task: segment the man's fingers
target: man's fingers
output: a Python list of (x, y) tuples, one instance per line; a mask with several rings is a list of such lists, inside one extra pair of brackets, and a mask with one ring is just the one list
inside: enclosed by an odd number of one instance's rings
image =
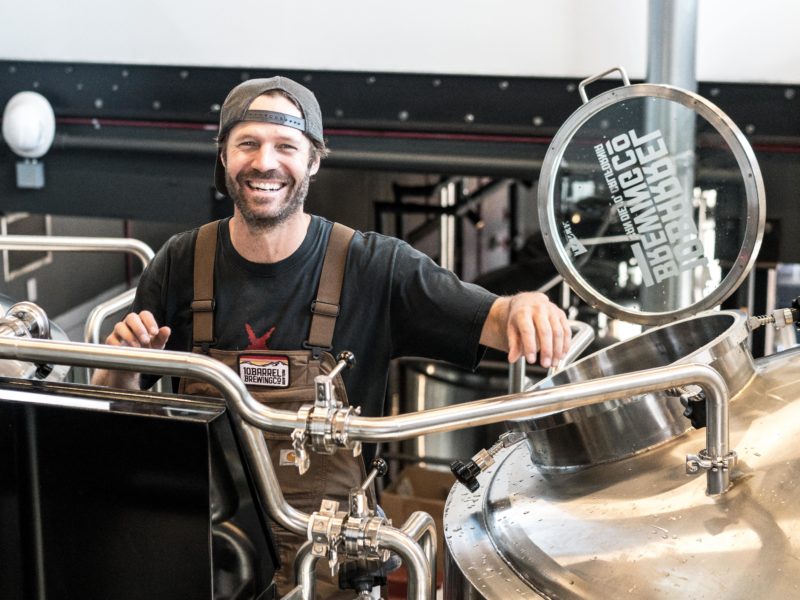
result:
[(509, 362), (516, 362), (520, 356), (525, 356), (526, 361), (531, 364), (535, 363), (537, 359), (537, 353), (541, 350), (541, 345), (537, 339), (537, 328), (534, 322), (535, 318), (529, 306), (523, 305), (517, 308), (516, 306), (512, 316), (509, 320), (507, 333), (509, 341)]
[(159, 327), (154, 316), (150, 311), (145, 310), (141, 312), (140, 311), (139, 316), (140, 320), (146, 331), (151, 337), (156, 337), (159, 333)]
[(164, 326), (157, 330), (157, 335), (153, 339), (151, 343), (151, 348), (158, 349), (163, 349), (170, 336), (171, 332), (171, 328)]
[(140, 347), (141, 345), (138, 338), (131, 330), (124, 320), (115, 324), (112, 334), (107, 338), (107, 343), (111, 345), (115, 345), (136, 347)]
[(112, 332), (106, 339), (106, 344), (118, 346), (124, 346), (150, 348), (163, 349), (171, 333), (170, 327), (159, 327), (152, 313), (147, 310), (140, 313), (130, 313), (121, 321), (116, 324)]
[(123, 322), (137, 340), (141, 346), (148, 346), (150, 343), (150, 335), (140, 315), (136, 313), (130, 313), (125, 318)]
[(548, 316), (552, 331), (553, 362), (555, 367), (559, 364), (566, 350), (567, 339), (567, 332), (565, 332), (560, 315), (554, 311)]
[(509, 323), (507, 329), (507, 334), (509, 345), (508, 359), (510, 363), (515, 363), (523, 354), (523, 350), (520, 337), (516, 329), (513, 325), (513, 323)]
[(540, 353), (540, 363), (543, 367), (547, 368), (551, 366), (554, 358), (553, 347), (553, 331), (547, 314), (538, 311), (534, 318), (535, 330), (535, 335), (531, 337), (531, 340), (537, 340)]

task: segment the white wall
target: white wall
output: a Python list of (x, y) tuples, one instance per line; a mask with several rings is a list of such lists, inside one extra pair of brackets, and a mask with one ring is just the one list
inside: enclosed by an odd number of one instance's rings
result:
[[(183, 65), (498, 75), (584, 77), (622, 63), (633, 78), (644, 78), (646, 62), (647, 0), (402, 0), (306, 0), (299, 2), (264, 0), (49, 0), (37, 2), (2, 0), (0, 7), (0, 59)], [(699, 0), (697, 71), (699, 81), (800, 82), (800, 48), (795, 29), (800, 21), (800, 3), (795, 0)]]

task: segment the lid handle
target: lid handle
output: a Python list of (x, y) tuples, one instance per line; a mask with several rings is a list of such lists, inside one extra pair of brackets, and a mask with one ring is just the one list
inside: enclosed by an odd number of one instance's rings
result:
[(615, 71), (620, 73), (624, 85), (626, 86), (630, 85), (630, 81), (626, 72), (622, 66), (615, 66), (597, 75), (588, 78), (580, 82), (578, 86), (578, 90), (583, 103), (584, 104), (588, 103), (588, 98), (585, 89), (586, 86), (598, 80)]

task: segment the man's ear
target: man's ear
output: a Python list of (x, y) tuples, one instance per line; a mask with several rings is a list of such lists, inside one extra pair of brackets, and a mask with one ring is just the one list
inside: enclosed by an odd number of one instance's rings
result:
[(320, 167), (321, 161), (321, 160), (318, 155), (311, 165), (309, 170), (310, 172), (311, 177), (312, 176), (316, 175)]
[(227, 169), (225, 151), (225, 146), (223, 145), (224, 146), (220, 148), (219, 153), (220, 160), (223, 167)]

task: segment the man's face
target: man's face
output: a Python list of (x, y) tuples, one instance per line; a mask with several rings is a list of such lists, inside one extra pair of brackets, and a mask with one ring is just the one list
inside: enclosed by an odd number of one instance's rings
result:
[[(319, 169), (319, 159), (311, 161), (311, 143), (302, 132), (289, 126), (260, 122), (245, 121), (235, 125), (228, 136), (222, 152), (223, 163), (226, 168), (226, 185), (235, 207), (250, 227), (257, 230), (265, 230), (277, 226), (301, 210), (308, 190), (310, 178)], [(270, 94), (257, 97), (250, 106), (250, 110), (268, 110), (302, 117), (301, 112), (289, 99), (280, 94)]]

